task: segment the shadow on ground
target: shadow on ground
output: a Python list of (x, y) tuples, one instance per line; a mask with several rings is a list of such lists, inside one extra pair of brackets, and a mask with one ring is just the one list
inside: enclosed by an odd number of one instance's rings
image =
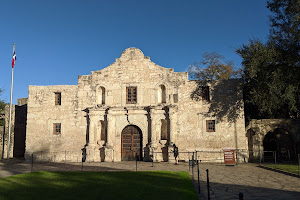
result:
[[(131, 171), (130, 169), (126, 169), (116, 168), (109, 166), (104, 166), (94, 165), (99, 163), (91, 163), (93, 164), (87, 163), (67, 163), (45, 162), (35, 162), (33, 163), (25, 161), (21, 159), (11, 159), (9, 160), (1, 160), (0, 165), (0, 178), (1, 178), (18, 174), (29, 173), (27, 172), (44, 171), (126, 171)], [(132, 167), (132, 171), (136, 168)]]
[(108, 163), (110, 162), (97, 162), (85, 163), (87, 162), (79, 163), (71, 163), (65, 162), (67, 163), (59, 162), (33, 162), (33, 163), (18, 159), (13, 159), (9, 160), (0, 160), (0, 178), (22, 173), (25, 173), (39, 171), (188, 171), (188, 163), (182, 163), (179, 165), (175, 165), (171, 163), (163, 163), (142, 162), (129, 161)]
[(280, 173), (286, 175), (294, 177), (300, 178), (300, 175), (298, 175), (294, 173), (284, 171), (277, 169), (272, 168), (264, 166), (256, 166), (258, 167), (266, 170), (270, 170), (271, 171)]

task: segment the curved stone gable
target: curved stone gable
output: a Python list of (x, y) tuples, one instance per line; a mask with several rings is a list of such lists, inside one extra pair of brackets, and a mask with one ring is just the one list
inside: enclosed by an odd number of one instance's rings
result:
[(140, 49), (133, 47), (125, 49), (121, 55), (120, 59), (121, 61), (134, 60), (140, 60), (145, 59), (145, 57), (143, 53)]
[(163, 79), (172, 77), (176, 76), (180, 76), (184, 78), (184, 80), (188, 80), (187, 72), (174, 72), (174, 68), (168, 68), (160, 66), (150, 60), (149, 56), (144, 56), (143, 52), (137, 48), (132, 47), (127, 49), (121, 54), (120, 58), (117, 58), (115, 62), (103, 69), (91, 72), (92, 78), (94, 80), (98, 78), (105, 79), (110, 79), (111, 77), (121, 79), (128, 77), (131, 73), (134, 76), (128, 78), (131, 80), (141, 75), (143, 79), (148, 78), (152, 79), (157, 78)]

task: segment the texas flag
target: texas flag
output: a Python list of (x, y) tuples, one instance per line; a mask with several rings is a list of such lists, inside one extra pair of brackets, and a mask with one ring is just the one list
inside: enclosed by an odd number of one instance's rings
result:
[(12, 63), (12, 67), (13, 69), (15, 64), (16, 58), (16, 54), (14, 50), (13, 55)]

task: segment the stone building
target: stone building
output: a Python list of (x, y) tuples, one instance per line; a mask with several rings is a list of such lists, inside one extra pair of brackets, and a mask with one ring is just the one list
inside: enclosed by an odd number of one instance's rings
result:
[[(221, 151), (225, 148), (241, 149), (245, 150), (244, 158), (247, 158), (247, 150), (248, 146), (245, 131), (244, 113), (241, 87), (241, 81), (236, 79), (216, 82), (208, 82), (204, 83), (188, 80), (188, 72), (176, 72), (172, 69), (162, 67), (154, 63), (137, 48), (127, 48), (113, 64), (99, 71), (92, 71), (90, 75), (83, 75), (78, 77), (78, 85), (33, 86), (29, 86), (26, 145), (25, 158), (34, 153), (35, 159), (58, 161), (81, 161), (82, 152), (87, 162), (132, 160), (136, 158), (140, 160), (168, 161), (174, 158), (170, 152), (174, 143), (179, 147), (179, 160), (188, 160), (188, 153), (196, 150), (204, 152), (215, 151)], [(219, 154), (210, 154), (211, 158), (221, 160), (223, 156)]]

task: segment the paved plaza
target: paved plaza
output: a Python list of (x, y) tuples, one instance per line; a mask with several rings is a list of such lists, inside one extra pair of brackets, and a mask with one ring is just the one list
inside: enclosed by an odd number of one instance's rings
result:
[[(243, 193), (245, 200), (293, 200), (300, 199), (300, 178), (290, 176), (280, 173), (261, 168), (255, 164), (240, 164), (236, 166), (225, 166), (221, 164), (201, 164), (200, 167), (201, 180), (206, 180), (206, 169), (209, 169), (209, 176), (211, 191), (210, 190), (211, 199), (223, 200), (238, 199), (238, 194)], [(205, 191), (200, 192), (207, 198), (206, 182), (202, 182), (201, 186)]]
[[(225, 166), (222, 164), (200, 164), (200, 189), (201, 193), (199, 199), (207, 199), (207, 191), (206, 182), (207, 178), (206, 173), (206, 169), (209, 169), (210, 189), (210, 195), (211, 199), (222, 200), (227, 200), (238, 199), (238, 194), (243, 193), (245, 200), (256, 200), (260, 199), (267, 200), (292, 200), (300, 199), (300, 178), (290, 176), (276, 172), (261, 168), (254, 164), (240, 164), (236, 166)], [(34, 163), (32, 168), (31, 163), (18, 160), (2, 160), (0, 163), (0, 178), (22, 173), (27, 173), (31, 171), (38, 171), (42, 170), (53, 171), (123, 171), (163, 171), (189, 171), (192, 179), (193, 177), (192, 168), (189, 168), (188, 163), (180, 163), (179, 165), (175, 165), (172, 163), (154, 163), (152, 167), (152, 162), (118, 162), (110, 163), (106, 162), (98, 163), (74, 163)], [(194, 170), (195, 188), (197, 191), (197, 170), (195, 166)]]

